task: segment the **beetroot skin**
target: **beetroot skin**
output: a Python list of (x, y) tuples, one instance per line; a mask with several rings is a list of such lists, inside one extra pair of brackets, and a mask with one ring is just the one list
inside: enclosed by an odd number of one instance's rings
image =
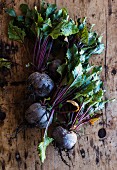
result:
[(44, 73), (35, 72), (31, 74), (28, 79), (28, 88), (30, 92), (35, 94), (40, 97), (44, 97), (48, 96), (51, 91), (52, 91), (54, 87), (54, 83), (50, 77), (46, 74)]
[[(35, 125), (36, 126), (40, 128), (40, 129), (45, 128), (46, 128), (50, 115), (50, 114), (49, 110), (48, 112), (46, 106), (43, 106), (39, 103), (35, 103), (33, 104), (29, 107), (25, 113), (25, 118), (29, 124)], [(51, 120), (50, 123), (52, 122)]]
[(59, 148), (63, 149), (67, 149), (68, 150), (73, 148), (77, 141), (77, 136), (73, 131), (69, 131), (60, 126), (59, 126), (54, 129), (56, 130), (54, 130), (52, 135)]

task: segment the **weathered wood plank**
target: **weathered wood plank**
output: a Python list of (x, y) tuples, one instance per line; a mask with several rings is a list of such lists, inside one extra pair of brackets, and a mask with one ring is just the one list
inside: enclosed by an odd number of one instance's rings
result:
[[(84, 170), (88, 169), (95, 170), (116, 170), (117, 164), (117, 153), (116, 155), (117, 147), (117, 136), (116, 132), (117, 122), (117, 102), (110, 103), (105, 107), (103, 119), (106, 120), (105, 125), (101, 119), (94, 127), (90, 126), (86, 127), (79, 138), (74, 150), (71, 156), (74, 161), (74, 167), (68, 167), (62, 162), (60, 157), (56, 149), (52, 146), (49, 147), (47, 151), (47, 159), (45, 163), (41, 166), (37, 150), (37, 145), (41, 138), (41, 133), (37, 128), (32, 129), (28, 129), (18, 135), (17, 139), (12, 141), (10, 144), (8, 141), (9, 136), (21, 121), (22, 121), (25, 109), (24, 97), (25, 89), (25, 85), (20, 84), (16, 86), (15, 82), (20, 82), (25, 81), (29, 74), (24, 66), (27, 62), (26, 53), (23, 47), (18, 44), (19, 52), (12, 56), (13, 60), (20, 64), (20, 65), (13, 67), (11, 71), (11, 75), (7, 76), (8, 85), (1, 88), (0, 93), (0, 103), (7, 116), (4, 122), (0, 127), (0, 170), (16, 170), (20, 169), (22, 170), (26, 169), (31, 170), (47, 170), (58, 170), (62, 169), (67, 170), (69, 169), (74, 170)], [(105, 52), (99, 57), (93, 57), (91, 61), (95, 64), (101, 64), (103, 67), (102, 79), (104, 80), (104, 87), (106, 90), (105, 96), (108, 98), (117, 98), (117, 59), (116, 55), (117, 51), (117, 47), (116, 43), (117, 39), (117, 4), (116, 0), (104, 0), (100, 1), (96, 0), (53, 0), (48, 0), (48, 2), (55, 3), (57, 4), (59, 8), (63, 7), (67, 7), (71, 17), (76, 20), (76, 17), (87, 16), (88, 22), (96, 24), (94, 29), (104, 36)], [(0, 14), (0, 27), (3, 29), (0, 29), (0, 39), (2, 39), (6, 42), (9, 42), (6, 35), (7, 22), (6, 20), (7, 16), (4, 14)], [(21, 0), (15, 0), (15, 8), (17, 9), (20, 3), (28, 2), (31, 6), (35, 3), (40, 3), (39, 0), (34, 1), (28, 0), (27, 1)], [(102, 140), (98, 137), (98, 130), (104, 127), (107, 133), (106, 137)], [(63, 154), (64, 158), (68, 160), (64, 152)], [(23, 67), (19, 66), (23, 64)]]

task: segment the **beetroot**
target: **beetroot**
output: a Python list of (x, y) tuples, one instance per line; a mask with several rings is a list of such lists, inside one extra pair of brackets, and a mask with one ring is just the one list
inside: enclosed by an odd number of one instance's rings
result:
[(44, 73), (35, 72), (31, 74), (28, 79), (28, 88), (30, 92), (35, 94), (40, 97), (44, 97), (49, 95), (49, 93), (53, 90), (54, 86), (54, 82), (52, 80), (48, 75)]
[[(49, 110), (48, 112), (46, 106), (43, 106), (39, 103), (35, 103), (31, 105), (25, 113), (25, 118), (29, 124), (35, 125), (36, 126), (42, 129), (42, 128), (46, 128), (50, 115), (50, 114)], [(51, 119), (50, 124), (52, 121)]]
[(65, 149), (69, 149), (68, 150), (73, 148), (77, 141), (77, 136), (73, 131), (69, 131), (60, 126), (59, 126), (54, 129), (56, 130), (54, 130), (52, 135), (59, 148)]

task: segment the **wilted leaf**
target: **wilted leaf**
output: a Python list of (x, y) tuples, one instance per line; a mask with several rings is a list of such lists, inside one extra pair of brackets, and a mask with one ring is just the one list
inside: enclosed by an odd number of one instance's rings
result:
[(78, 103), (72, 100), (67, 100), (67, 103), (70, 103), (78, 109), (74, 110), (74, 112), (77, 112), (79, 110), (79, 106)]
[(89, 122), (92, 124), (90, 125), (94, 125), (94, 123), (98, 121), (100, 118), (92, 118), (94, 119), (90, 119)]
[(40, 143), (38, 147), (39, 155), (41, 162), (43, 163), (46, 158), (46, 149), (49, 144), (53, 141), (53, 138), (48, 138), (50, 137), (46, 136), (43, 142)]

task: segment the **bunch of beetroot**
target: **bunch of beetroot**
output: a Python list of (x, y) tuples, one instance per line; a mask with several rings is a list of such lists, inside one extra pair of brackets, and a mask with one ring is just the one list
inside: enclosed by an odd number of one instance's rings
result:
[[(22, 12), (21, 16), (17, 15), (14, 9), (7, 9), (6, 12), (12, 17), (9, 23), (8, 32), (9, 39), (18, 41), (25, 45), (25, 41), (30, 41), (31, 47), (29, 47), (30, 55), (32, 55), (32, 60), (29, 65), (33, 65), (33, 73), (27, 78), (27, 83), (28, 95), (35, 95), (35, 102), (25, 111), (25, 118), (28, 123), (41, 129), (45, 128), (43, 140), (38, 147), (39, 155), (42, 162), (44, 162), (45, 158), (46, 147), (54, 140), (59, 148), (66, 149), (72, 149), (77, 141), (77, 137), (76, 133), (82, 125), (89, 123), (93, 124), (102, 114), (98, 111), (102, 109), (107, 101), (103, 101), (103, 96), (104, 92), (102, 88), (102, 82), (100, 79), (99, 72), (101, 71), (101, 67), (96, 67), (89, 64), (89, 58), (94, 54), (99, 54), (104, 50), (104, 46), (101, 42), (102, 37), (98, 35), (95, 31), (92, 31), (92, 27), (88, 29), (85, 18), (79, 18), (76, 22), (70, 19), (66, 9), (64, 8), (57, 10), (56, 4), (48, 4), (42, 3), (40, 8), (36, 7), (30, 10), (27, 4), (21, 4), (20, 8)], [(48, 128), (52, 123), (55, 127), (51, 138), (47, 136)], [(31, 51), (31, 50), (33, 46), (33, 55)]]

